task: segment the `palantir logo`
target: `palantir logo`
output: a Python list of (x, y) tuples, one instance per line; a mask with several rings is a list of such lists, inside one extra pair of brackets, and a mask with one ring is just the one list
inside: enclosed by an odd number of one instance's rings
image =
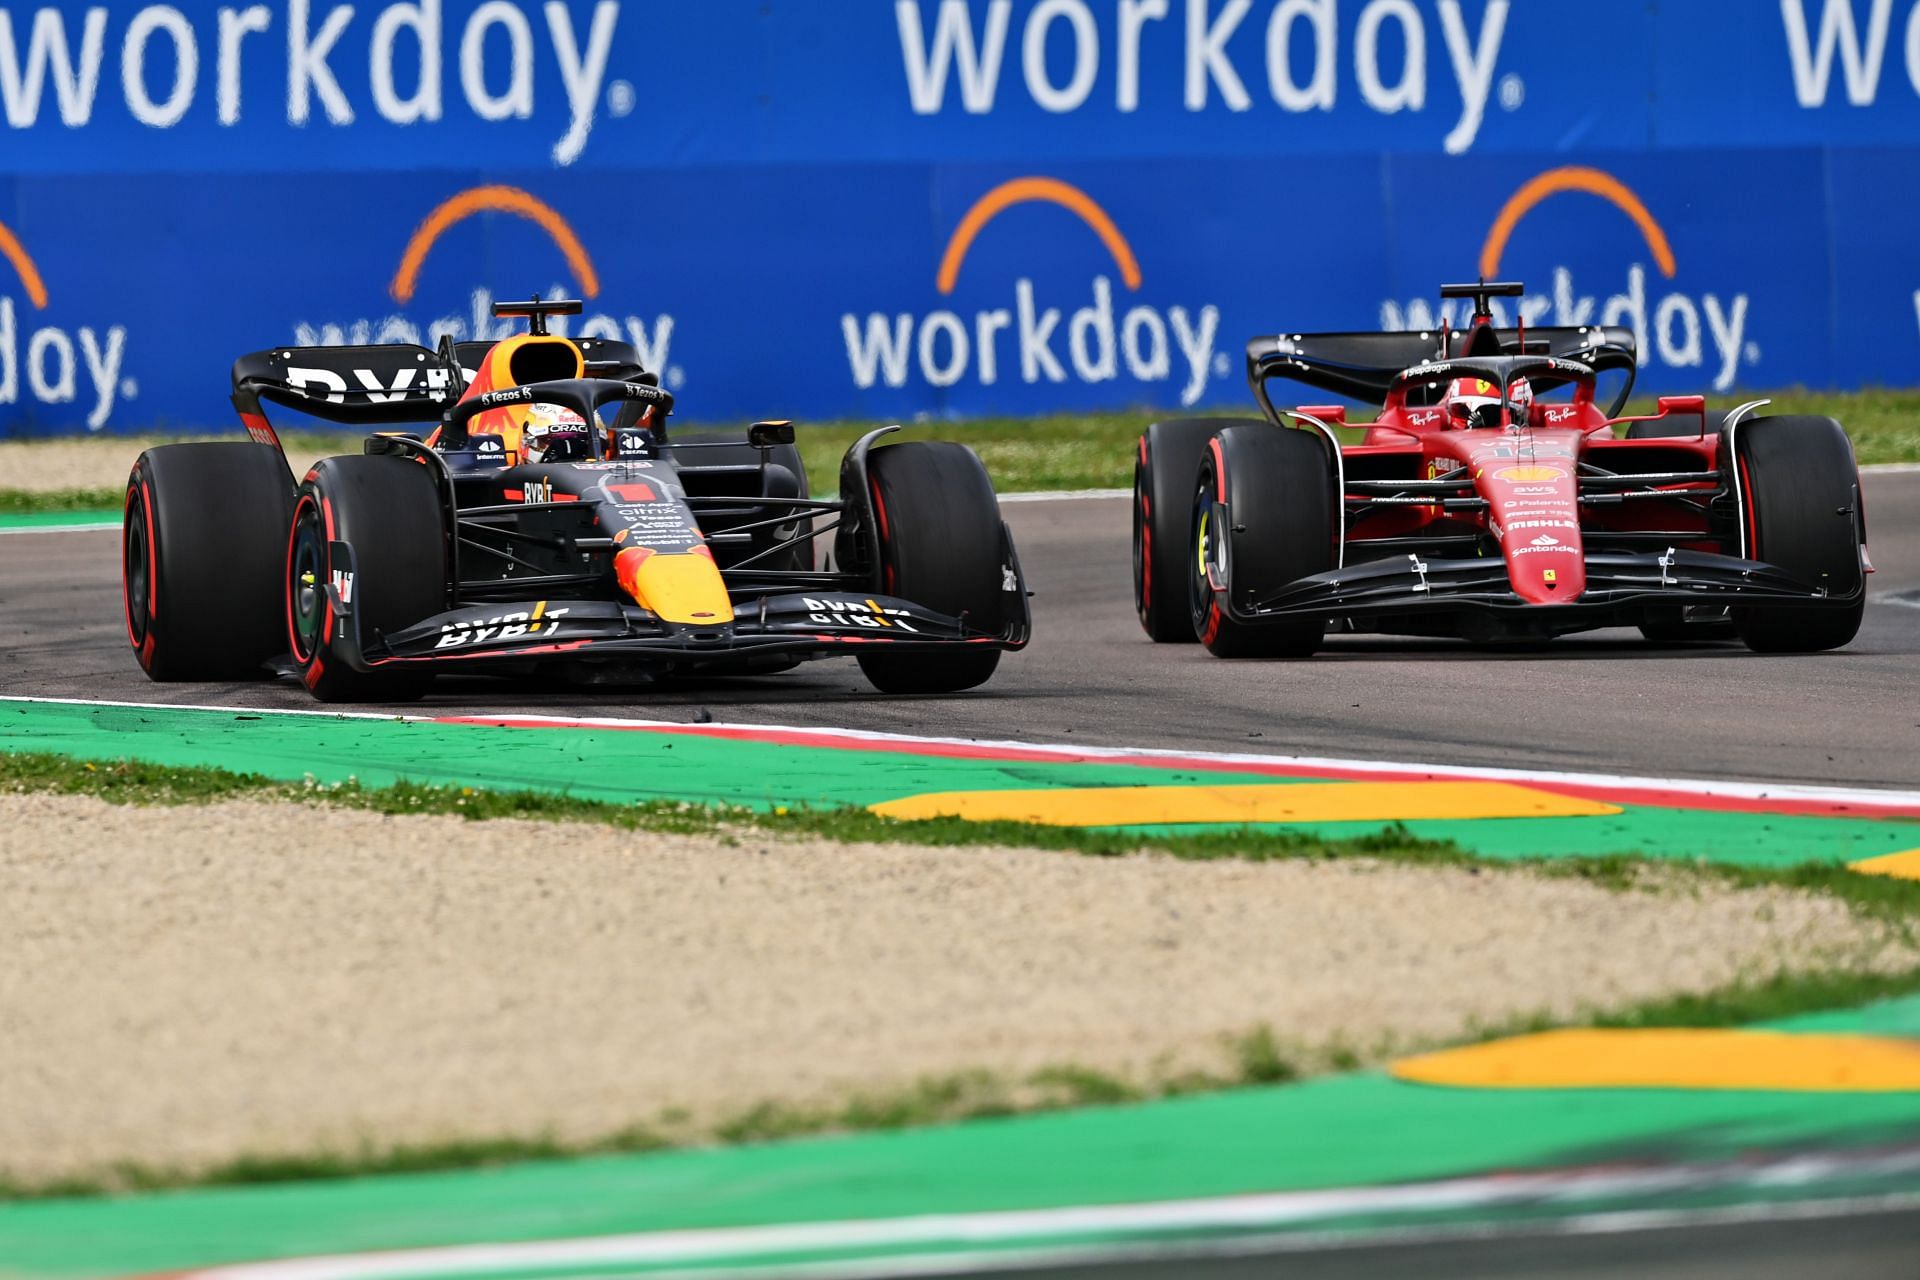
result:
[[(1641, 365), (1711, 371), (1713, 389), (1726, 392), (1738, 382), (1744, 368), (1758, 362), (1760, 349), (1746, 340), (1750, 295), (1736, 292), (1730, 299), (1712, 292), (1692, 294), (1678, 288), (1650, 298), (1646, 264), (1636, 261), (1628, 263), (1622, 289), (1604, 298), (1577, 292), (1573, 270), (1564, 264), (1553, 267), (1551, 291), (1519, 299), (1519, 313), (1528, 325), (1576, 326), (1596, 323), (1633, 329)], [(1678, 263), (1664, 228), (1635, 192), (1611, 175), (1593, 168), (1568, 166), (1541, 173), (1517, 189), (1496, 215), (1480, 252), (1479, 269), (1482, 279), (1498, 279), (1508, 241), (1523, 219), (1550, 197), (1564, 193), (1585, 193), (1607, 201), (1627, 216), (1638, 230), (1659, 274), (1670, 282), (1678, 275)], [(1404, 304), (1389, 299), (1380, 308), (1383, 328), (1423, 330), (1437, 327), (1443, 317), (1458, 328), (1466, 320), (1465, 307), (1456, 302), (1436, 309), (1422, 298)], [(1497, 300), (1493, 305), (1497, 323), (1508, 324), (1506, 311)]]
[[(434, 247), (452, 228), (473, 217), (500, 213), (531, 224), (561, 252), (573, 284), (554, 283), (547, 296), (578, 296), (590, 302), (602, 292), (599, 275), (587, 248), (568, 220), (549, 204), (523, 189), (502, 185), (484, 185), (460, 191), (437, 205), (415, 229), (402, 251), (387, 292), (404, 309), (416, 301), (420, 275)], [(366, 345), (370, 343), (402, 342), (433, 346), (445, 334), (457, 341), (496, 341), (517, 331), (513, 322), (491, 316), (494, 295), (487, 284), (474, 286), (463, 300), (465, 311), (452, 311), (422, 322), (407, 311), (337, 323), (296, 323), (294, 341), (300, 345)], [(683, 380), (681, 371), (669, 363), (675, 317), (664, 313), (651, 318), (598, 312), (579, 317), (551, 316), (550, 333), (631, 342), (646, 369), (658, 373), (666, 385), (678, 386)]]
[[(1217, 306), (1159, 308), (1144, 301), (1119, 312), (1111, 278), (1099, 273), (1088, 283), (1089, 302), (1068, 314), (1064, 306), (1045, 305), (1032, 278), (1022, 275), (1013, 282), (1011, 307), (987, 307), (967, 317), (951, 309), (935, 309), (918, 316), (908, 313), (842, 314), (841, 325), (855, 386), (904, 387), (912, 370), (930, 387), (945, 388), (969, 379), (985, 387), (1016, 376), (1025, 384), (1064, 383), (1071, 377), (1089, 386), (1128, 377), (1143, 384), (1163, 384), (1179, 378), (1181, 404), (1192, 405), (1203, 395), (1213, 374), (1227, 371), (1213, 355), (1220, 315)], [(1102, 242), (1129, 294), (1143, 286), (1142, 271), (1130, 244), (1106, 211), (1082, 190), (1052, 177), (1024, 177), (1001, 184), (980, 198), (959, 222), (942, 255), (935, 282), (939, 295), (952, 295), (971, 247), (991, 222), (1010, 207), (1029, 202), (1047, 202), (1073, 213)]]
[[(102, 332), (84, 324), (71, 331), (55, 325), (35, 323), (51, 300), (37, 263), (10, 228), (0, 222), (0, 254), (9, 264), (33, 311), (21, 312), (12, 294), (0, 292), (0, 406), (20, 404), (23, 392), (33, 401), (46, 406), (86, 405), (85, 424), (96, 432), (106, 425), (118, 399), (134, 397), (137, 384), (120, 376), (126, 353), (128, 330), (124, 325), (109, 325)], [(85, 400), (81, 382), (86, 381)]]

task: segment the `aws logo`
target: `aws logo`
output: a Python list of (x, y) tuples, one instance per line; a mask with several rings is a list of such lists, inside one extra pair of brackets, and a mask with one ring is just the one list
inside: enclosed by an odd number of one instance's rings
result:
[(84, 325), (70, 331), (55, 325), (36, 326), (33, 322), (49, 307), (50, 296), (37, 263), (11, 229), (0, 222), (0, 254), (7, 262), (32, 311), (22, 313), (12, 295), (0, 292), (0, 406), (21, 403), (23, 391), (32, 402), (48, 406), (73, 405), (90, 430), (101, 430), (107, 423), (118, 400), (132, 398), (138, 390), (134, 381), (120, 377), (126, 354), (128, 329), (121, 325), (107, 326), (103, 332)]
[[(985, 306), (967, 315), (948, 306), (923, 313), (842, 314), (841, 323), (853, 382), (862, 389), (906, 386), (914, 372), (928, 387), (946, 388), (968, 380), (984, 387), (1017, 378), (1026, 384), (1077, 382), (1092, 386), (1126, 377), (1141, 384), (1179, 384), (1181, 404), (1194, 404), (1204, 393), (1212, 376), (1230, 371), (1228, 362), (1213, 355), (1219, 324), (1219, 308), (1117, 304), (1112, 278), (1101, 272), (1085, 284), (1087, 304), (1071, 311), (1042, 298), (1031, 275), (1014, 279), (1009, 306)], [(944, 298), (956, 293), (969, 252), (997, 218), (1012, 207), (1032, 203), (1050, 204), (1070, 213), (1102, 244), (1128, 296), (1140, 292), (1144, 278), (1132, 246), (1106, 211), (1082, 190), (1052, 177), (1021, 177), (992, 188), (969, 208), (949, 237), (934, 277), (935, 290)], [(1039, 262), (1048, 258), (1048, 245), (1039, 242), (1032, 257)]]
[[(433, 347), (444, 333), (456, 341), (497, 340), (518, 331), (516, 323), (491, 316), (496, 280), (482, 278), (485, 269), (440, 264), (433, 252), (447, 234), (470, 219), (501, 215), (527, 225), (560, 252), (572, 281), (552, 283), (546, 296), (577, 296), (590, 303), (602, 293), (601, 279), (588, 249), (567, 218), (549, 204), (524, 189), (505, 185), (483, 185), (460, 191), (434, 207), (415, 228), (400, 251), (395, 269), (386, 286), (387, 295), (403, 310), (387, 315), (319, 325), (304, 321), (294, 324), (295, 342), (301, 345), (362, 345), (379, 342), (409, 342)], [(553, 333), (626, 341), (636, 347), (646, 368), (660, 372), (664, 382), (678, 387), (682, 372), (668, 363), (675, 318), (664, 313), (650, 318), (595, 311), (578, 318), (553, 317), (549, 326)], [(421, 321), (427, 298), (437, 297), (439, 307), (451, 301), (445, 295), (421, 294), (421, 277), (431, 257), (437, 262), (435, 275), (471, 280), (457, 308)]]
[[(1604, 296), (1577, 290), (1574, 264), (1591, 277), (1618, 264), (1598, 262), (1576, 242), (1561, 241), (1551, 252), (1550, 291), (1520, 299), (1520, 310), (1530, 324), (1576, 326), (1595, 323), (1628, 327), (1634, 331), (1641, 364), (1711, 372), (1714, 390), (1728, 391), (1760, 357), (1759, 349), (1745, 339), (1751, 296), (1739, 292), (1726, 299), (1712, 292), (1690, 293), (1678, 286), (1651, 297), (1646, 261), (1629, 261), (1619, 289)], [(1516, 267), (1506, 256), (1509, 243), (1522, 222), (1555, 197), (1572, 194), (1597, 198), (1613, 205), (1636, 229), (1653, 267), (1664, 281), (1676, 281), (1680, 268), (1665, 229), (1636, 192), (1605, 171), (1581, 166), (1566, 166), (1539, 174), (1517, 189), (1496, 213), (1482, 246), (1477, 264), (1482, 278), (1492, 279)], [(1383, 328), (1430, 329), (1445, 315), (1457, 326), (1465, 317), (1450, 306), (1436, 311), (1422, 299), (1402, 306), (1390, 300), (1381, 306)], [(1541, 273), (1530, 265), (1516, 274), (1536, 280)], [(1507, 317), (1496, 303), (1496, 319), (1505, 324)]]

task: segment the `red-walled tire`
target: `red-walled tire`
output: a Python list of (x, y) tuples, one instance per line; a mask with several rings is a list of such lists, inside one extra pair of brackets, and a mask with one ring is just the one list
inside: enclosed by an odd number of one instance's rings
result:
[(1222, 594), (1244, 603), (1296, 580), (1334, 567), (1340, 498), (1323, 442), (1307, 431), (1264, 423), (1219, 431), (1203, 452), (1194, 489), (1187, 572), (1192, 627), (1211, 654), (1224, 658), (1308, 657), (1324, 642), (1325, 617), (1292, 617), (1265, 623), (1236, 622), (1222, 606)]
[(1190, 609), (1187, 566), (1195, 476), (1210, 437), (1226, 427), (1271, 425), (1259, 419), (1177, 419), (1150, 425), (1136, 443), (1132, 553), (1134, 600), (1141, 625), (1151, 639), (1160, 643), (1194, 643), (1197, 639)]
[[(972, 449), (950, 442), (911, 441), (874, 448), (867, 461), (880, 535), (880, 590), (965, 622), (978, 631), (998, 633), (1004, 626), (1004, 529), (995, 493), (984, 465)], [(1002, 651), (985, 645), (936, 653), (862, 652), (857, 660), (869, 681), (883, 692), (905, 694), (951, 693), (975, 687), (989, 679), (997, 667)]]
[(1859, 473), (1850, 441), (1836, 420), (1814, 416), (1785, 416), (1751, 419), (1735, 428), (1735, 464), (1739, 467), (1750, 558), (1772, 564), (1814, 587), (1825, 587), (1833, 596), (1856, 596), (1850, 604), (1832, 608), (1754, 606), (1734, 609), (1734, 622), (1748, 647), (1758, 652), (1807, 653), (1842, 647), (1855, 637), (1863, 619), (1865, 596)]
[(130, 475), (124, 503), (122, 553), (123, 600), (130, 644), (142, 669), (156, 682), (242, 680), (266, 676), (265, 663), (286, 651), (279, 587), (284, 543), (292, 502), (292, 482), (281, 454), (271, 446), (248, 442), (164, 445), (142, 453)]
[(322, 702), (407, 701), (421, 696), (429, 680), (422, 672), (357, 671), (338, 653), (336, 619), (325, 590), (339, 567), (332, 563), (330, 542), (343, 542), (354, 550), (353, 608), (364, 644), (438, 614), (445, 606), (450, 560), (434, 476), (416, 461), (393, 455), (331, 457), (317, 464), (299, 488), (282, 558), (282, 628), (304, 684)]

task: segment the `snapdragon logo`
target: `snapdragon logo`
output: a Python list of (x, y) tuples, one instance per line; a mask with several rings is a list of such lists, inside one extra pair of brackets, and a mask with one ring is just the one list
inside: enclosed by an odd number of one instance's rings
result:
[[(136, 9), (118, 29), (106, 7), (43, 7), (33, 11), (0, 9), (0, 101), (10, 128), (23, 131), (55, 117), (67, 128), (84, 128), (115, 92), (132, 120), (166, 130), (209, 108), (221, 126), (234, 126), (258, 111), (261, 94), (294, 126), (350, 126), (367, 114), (402, 126), (436, 122), (460, 110), (486, 123), (530, 118), (542, 83), (557, 77), (570, 114), (566, 131), (552, 144), (552, 162), (567, 166), (581, 155), (598, 114), (620, 12), (619, 0), (598, 0), (583, 32), (567, 2), (546, 0), (535, 17), (511, 0), (485, 0), (457, 23), (449, 20), (442, 0), (392, 4), (370, 11), (306, 0), (287, 0), (283, 10), (262, 3), (211, 10), (198, 26), (182, 9), (160, 3)], [(626, 115), (635, 106), (633, 85), (616, 80), (605, 93), (609, 115)], [(543, 26), (549, 59), (536, 58), (538, 26)], [(341, 82), (364, 87), (364, 97), (355, 98)], [(117, 76), (104, 71), (109, 58), (117, 59)]]
[[(1759, 362), (1760, 349), (1746, 339), (1750, 300), (1749, 294), (1690, 293), (1679, 287), (1656, 293), (1650, 290), (1646, 263), (1629, 262), (1617, 290), (1604, 295), (1580, 292), (1570, 266), (1554, 266), (1550, 291), (1519, 299), (1518, 314), (1529, 325), (1578, 326), (1594, 323), (1632, 328), (1641, 367), (1661, 366), (1710, 372), (1713, 390), (1726, 392), (1739, 382), (1744, 369)], [(1675, 281), (1679, 267), (1664, 228), (1633, 191), (1608, 173), (1574, 165), (1541, 173), (1518, 189), (1497, 214), (1481, 250), (1478, 268), (1483, 279), (1498, 279), (1507, 243), (1520, 222), (1545, 200), (1562, 193), (1585, 193), (1606, 200), (1628, 217), (1638, 230), (1661, 278)], [(1436, 308), (1422, 298), (1404, 304), (1388, 299), (1381, 307), (1381, 326), (1391, 330), (1430, 330), (1444, 319), (1457, 328), (1467, 323), (1471, 303), (1457, 299)], [(1509, 324), (1509, 313), (1498, 300), (1491, 305), (1496, 323)]]
[[(434, 208), (410, 236), (388, 287), (389, 295), (404, 308), (415, 302), (420, 273), (436, 243), (457, 224), (483, 213), (504, 213), (532, 224), (561, 252), (574, 284), (554, 283), (548, 296), (577, 296), (589, 301), (598, 297), (601, 286), (591, 255), (568, 221), (551, 206), (523, 189), (491, 184), (459, 192)], [(472, 287), (458, 308), (422, 322), (411, 310), (341, 322), (296, 322), (293, 337), (297, 345), (360, 345), (395, 342), (434, 346), (444, 334), (458, 341), (497, 341), (522, 330), (514, 321), (491, 316), (494, 294), (487, 286)], [(647, 317), (596, 312), (577, 317), (555, 316), (547, 320), (551, 334), (629, 342), (636, 348), (643, 366), (673, 387), (683, 383), (682, 371), (669, 362), (675, 319), (670, 313)]]
[[(1043, 297), (1032, 278), (1023, 275), (1012, 283), (1010, 306), (987, 307), (967, 316), (950, 309), (936, 309), (919, 316), (907, 313), (842, 314), (841, 324), (853, 380), (858, 388), (906, 386), (913, 372), (930, 387), (945, 388), (969, 380), (986, 387), (1016, 377), (1025, 384), (1077, 381), (1093, 386), (1125, 376), (1145, 385), (1179, 383), (1181, 404), (1192, 405), (1204, 394), (1211, 376), (1229, 372), (1228, 361), (1213, 354), (1219, 325), (1219, 308), (1117, 303), (1112, 279), (1097, 273), (1077, 298)], [(934, 283), (941, 296), (952, 295), (970, 248), (989, 224), (1009, 207), (1030, 202), (1051, 203), (1076, 215), (1105, 246), (1129, 295), (1142, 288), (1143, 275), (1130, 245), (1105, 210), (1079, 189), (1053, 178), (1027, 176), (995, 187), (968, 209), (946, 246)]]
[[(1018, 39), (1018, 71), (1008, 67), (1012, 0), (990, 0), (983, 9), (968, 0), (939, 0), (929, 19), (926, 0), (896, 0), (895, 13), (909, 102), (915, 114), (936, 115), (954, 106), (968, 114), (989, 115), (1008, 93), (1020, 93), (1046, 113), (1065, 114), (1110, 104), (1121, 114), (1176, 102), (1189, 114), (1220, 108), (1237, 114), (1261, 108), (1293, 115), (1337, 110), (1343, 70), (1349, 67), (1360, 104), (1381, 116), (1428, 111), (1430, 79), (1451, 75), (1461, 103), (1442, 144), (1449, 154), (1467, 152), (1476, 138), (1496, 87), (1496, 72), (1510, 0), (1488, 0), (1474, 31), (1459, 0), (1436, 0), (1429, 11), (1409, 0), (1353, 0), (1343, 11), (1358, 14), (1350, 29), (1343, 21), (1342, 0), (1265, 0), (1257, 16), (1253, 0), (1120, 0), (1110, 28), (1097, 22), (1091, 0), (1042, 0), (1027, 11)], [(1524, 82), (1511, 72), (1498, 80), (1498, 102), (1506, 110), (1518, 110), (1525, 98)], [(1143, 82), (1143, 74), (1174, 64), (1158, 52), (1169, 45), (1180, 50), (1178, 82)], [(1048, 58), (1049, 43), (1064, 40), (1072, 54), (1065, 64)], [(1351, 50), (1341, 49), (1342, 34), (1351, 30)]]
[(90, 430), (100, 431), (107, 423), (118, 400), (133, 398), (138, 390), (134, 380), (120, 376), (127, 350), (128, 329), (123, 325), (65, 327), (39, 323), (51, 300), (36, 262), (10, 228), (0, 222), (0, 255), (9, 263), (30, 310), (21, 308), (12, 292), (0, 292), (0, 407), (28, 401), (47, 406), (74, 405)]

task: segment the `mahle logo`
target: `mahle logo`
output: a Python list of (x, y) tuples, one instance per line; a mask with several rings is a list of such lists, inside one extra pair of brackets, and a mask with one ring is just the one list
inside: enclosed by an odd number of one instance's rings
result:
[[(1604, 297), (1577, 292), (1573, 271), (1563, 264), (1552, 269), (1550, 291), (1519, 299), (1519, 316), (1529, 325), (1575, 326), (1599, 324), (1632, 328), (1641, 366), (1710, 371), (1713, 390), (1727, 391), (1740, 382), (1744, 368), (1758, 362), (1760, 349), (1746, 340), (1750, 295), (1736, 292), (1729, 299), (1709, 291), (1693, 294), (1679, 288), (1650, 296), (1646, 264), (1630, 262), (1621, 289)], [(1498, 279), (1505, 249), (1517, 225), (1544, 200), (1562, 193), (1585, 193), (1608, 201), (1634, 222), (1661, 277), (1672, 282), (1678, 275), (1678, 263), (1665, 231), (1638, 195), (1610, 174), (1593, 168), (1570, 166), (1544, 172), (1521, 186), (1498, 212), (1482, 246), (1479, 262), (1481, 279)], [(1404, 304), (1388, 299), (1381, 307), (1381, 326), (1391, 330), (1424, 330), (1436, 328), (1443, 319), (1460, 328), (1467, 318), (1464, 299), (1433, 308), (1422, 298)], [(1510, 320), (1498, 300), (1493, 305), (1495, 321), (1505, 326)]]
[[(1227, 362), (1213, 354), (1220, 320), (1217, 306), (1159, 308), (1144, 302), (1120, 309), (1110, 277), (1098, 273), (1087, 283), (1086, 305), (1072, 307), (1081, 298), (1041, 297), (1032, 278), (1022, 275), (1013, 281), (1009, 306), (987, 307), (967, 316), (951, 309), (936, 309), (919, 316), (907, 313), (842, 314), (841, 327), (856, 387), (905, 387), (914, 373), (929, 387), (946, 388), (968, 380), (984, 387), (1017, 378), (1025, 384), (1078, 382), (1092, 386), (1126, 377), (1143, 384), (1178, 384), (1183, 406), (1199, 401), (1214, 374), (1228, 372)], [(979, 199), (959, 222), (943, 253), (935, 283), (940, 295), (952, 296), (969, 250), (988, 225), (1009, 207), (1028, 202), (1051, 203), (1075, 214), (1104, 245), (1128, 294), (1138, 293), (1144, 280), (1132, 248), (1105, 210), (1080, 189), (1050, 177), (1024, 177), (1000, 185)]]
[[(404, 308), (415, 302), (421, 272), (433, 247), (450, 229), (469, 218), (488, 213), (504, 213), (533, 224), (560, 251), (573, 278), (574, 295), (566, 284), (555, 283), (548, 296), (578, 296), (589, 302), (600, 295), (600, 279), (589, 252), (569, 222), (551, 206), (522, 188), (489, 184), (461, 191), (435, 207), (411, 234), (388, 286), (388, 294)], [(407, 311), (343, 322), (296, 322), (294, 341), (300, 345), (357, 345), (397, 342), (434, 346), (444, 334), (458, 341), (497, 341), (519, 331), (516, 322), (491, 316), (494, 295), (487, 286), (477, 286), (462, 301), (462, 308), (421, 322)], [(670, 313), (651, 317), (594, 312), (579, 317), (551, 316), (548, 330), (557, 335), (625, 341), (636, 347), (643, 366), (673, 387), (683, 383), (682, 372), (668, 361), (675, 322)]]
[(48, 406), (72, 404), (85, 412), (84, 422), (91, 431), (105, 427), (118, 399), (131, 399), (138, 392), (134, 380), (121, 378), (129, 333), (124, 325), (109, 325), (103, 331), (84, 325), (72, 330), (37, 322), (50, 303), (48, 291), (36, 262), (10, 228), (0, 222), (0, 253), (8, 262), (32, 310), (18, 309), (14, 295), (0, 292), (0, 406), (21, 403), (23, 398)]

